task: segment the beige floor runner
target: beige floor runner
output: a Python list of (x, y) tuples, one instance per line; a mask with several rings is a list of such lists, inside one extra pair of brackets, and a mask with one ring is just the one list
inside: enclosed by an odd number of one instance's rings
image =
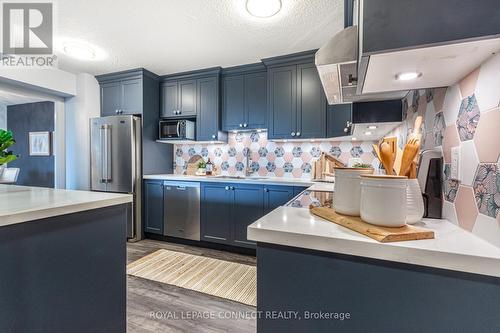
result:
[(173, 285), (220, 297), (246, 304), (256, 306), (256, 267), (248, 265), (236, 263), (161, 249), (142, 258), (131, 263), (127, 267), (127, 274), (155, 281)]

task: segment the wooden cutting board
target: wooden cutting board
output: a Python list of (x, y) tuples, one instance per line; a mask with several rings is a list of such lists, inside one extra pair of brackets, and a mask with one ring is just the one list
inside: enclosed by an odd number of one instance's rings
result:
[(370, 224), (362, 221), (360, 217), (356, 217), (341, 215), (337, 213), (332, 209), (327, 207), (310, 207), (310, 212), (315, 215), (334, 223), (338, 224), (352, 230), (367, 236), (382, 243), (416, 240), (427, 239), (434, 239), (434, 231), (409, 225), (401, 227), (383, 227)]
[(187, 175), (196, 175), (196, 173), (198, 169), (198, 163), (201, 161), (203, 161), (203, 157), (199, 155), (195, 155), (191, 157), (187, 163), (186, 174)]

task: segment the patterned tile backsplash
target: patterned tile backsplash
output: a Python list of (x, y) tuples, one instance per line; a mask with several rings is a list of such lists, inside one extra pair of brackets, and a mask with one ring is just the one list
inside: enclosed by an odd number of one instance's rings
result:
[[(406, 108), (406, 120), (390, 134), (397, 136), (400, 146), (406, 141), (407, 134), (411, 133), (415, 118), (420, 115), (425, 118), (422, 128), (423, 148), (428, 149), (435, 148), (441, 150), (445, 159), (443, 181), (444, 217), (500, 248), (500, 78), (500, 55), (495, 55), (456, 84), (447, 88), (441, 88), (411, 91), (405, 99), (403, 104)], [(451, 149), (455, 147), (460, 147), (460, 157), (458, 165), (458, 177), (451, 178)]]
[(311, 179), (312, 162), (318, 159), (322, 152), (326, 152), (336, 157), (344, 163), (359, 161), (370, 164), (375, 168), (379, 169), (379, 160), (375, 157), (372, 147), (373, 141), (328, 141), (318, 140), (279, 142), (267, 141), (267, 132), (243, 132), (239, 133), (229, 133), (228, 144), (207, 144), (203, 143), (192, 145), (174, 145), (175, 163), (175, 173), (181, 174), (187, 166), (187, 162), (191, 156), (198, 154), (205, 158), (211, 160), (222, 175), (244, 175), (246, 166), (246, 156), (249, 155), (249, 165), (254, 174), (261, 176)]

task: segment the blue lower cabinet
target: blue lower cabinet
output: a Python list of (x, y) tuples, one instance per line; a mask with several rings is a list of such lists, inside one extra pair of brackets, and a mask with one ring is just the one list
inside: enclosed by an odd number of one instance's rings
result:
[(233, 194), (230, 184), (214, 183), (201, 183), (201, 239), (205, 241), (227, 244), (230, 244), (231, 226), (231, 213), (233, 202)]
[(145, 232), (159, 234), (163, 234), (163, 214), (164, 210), (163, 189), (163, 181), (159, 180), (149, 180), (144, 182), (144, 226)]
[(264, 186), (264, 214), (267, 214), (273, 210), (279, 207), (284, 205), (288, 202), (293, 199), (294, 195), (294, 186)]
[(205, 241), (226, 244), (241, 247), (255, 248), (255, 243), (247, 240), (247, 227), (264, 215), (264, 206), (263, 185), (254, 185), (227, 183), (202, 183), (201, 188), (201, 239)]
[(308, 188), (307, 186), (305, 187), (299, 186), (295, 186), (293, 189), (294, 193), (293, 196), (295, 197), (297, 196), (302, 192)]
[(232, 225), (232, 244), (236, 246), (255, 248), (256, 244), (257, 243), (247, 240), (247, 227), (264, 215), (264, 193), (262, 185), (235, 185), (231, 187), (233, 194)]
[(306, 187), (282, 186), (271, 186), (256, 184), (221, 183), (201, 182), (201, 239), (204, 241), (241, 247), (253, 248), (257, 247), (255, 243), (247, 239), (247, 227), (254, 222), (266, 214), (280, 206), (284, 205), (294, 197), (296, 192), (301, 193)]

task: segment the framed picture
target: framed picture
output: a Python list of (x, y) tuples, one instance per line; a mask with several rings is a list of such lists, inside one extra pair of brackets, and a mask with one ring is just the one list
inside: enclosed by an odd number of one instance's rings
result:
[(41, 132), (29, 132), (29, 156), (51, 156), (51, 151), (50, 132), (46, 131)]

